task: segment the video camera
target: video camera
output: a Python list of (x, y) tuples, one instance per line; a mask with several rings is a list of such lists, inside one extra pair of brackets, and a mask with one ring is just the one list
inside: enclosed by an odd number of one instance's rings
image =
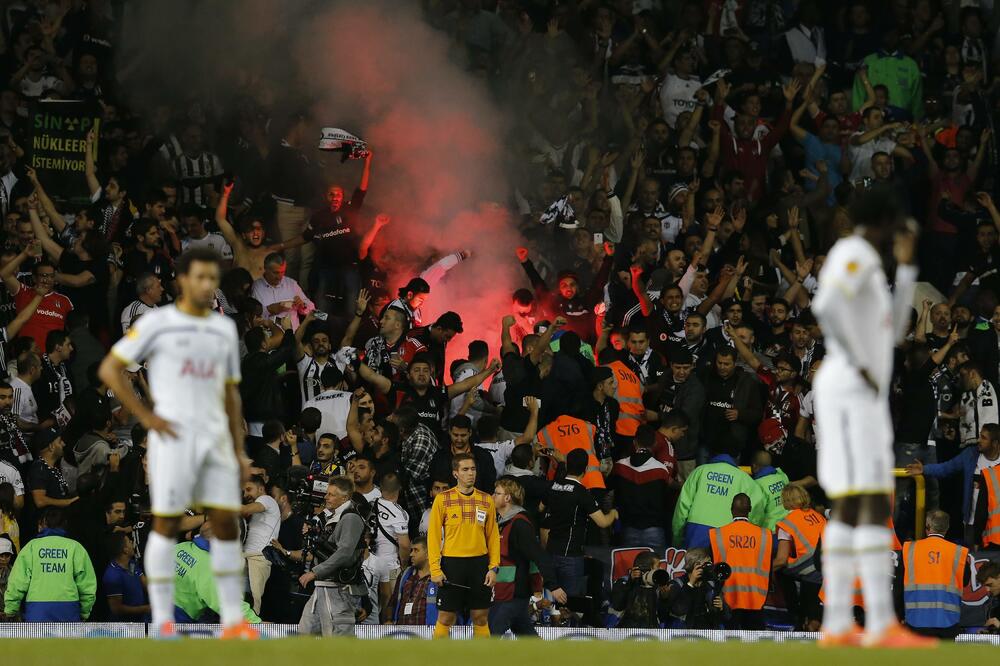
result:
[(287, 473), (288, 486), (287, 490), (293, 511), (306, 517), (310, 516), (323, 504), (330, 477), (326, 475), (312, 473), (305, 466), (292, 466)]

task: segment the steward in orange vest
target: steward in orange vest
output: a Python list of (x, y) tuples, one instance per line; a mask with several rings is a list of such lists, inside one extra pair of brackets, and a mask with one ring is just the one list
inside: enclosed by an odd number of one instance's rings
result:
[[(823, 516), (808, 506), (794, 509), (782, 520), (776, 526), (779, 531), (779, 540), (774, 566), (784, 566), (786, 574), (800, 580), (818, 583), (823, 579), (818, 569), (819, 559), (817, 550), (827, 521)], [(782, 539), (785, 533), (790, 539)]]
[(982, 546), (989, 548), (1000, 548), (1000, 473), (995, 465), (982, 471), (983, 487), (980, 492), (981, 497), (978, 502), (983, 502), (982, 494), (985, 494), (986, 512), (985, 524), (982, 529)]
[(619, 360), (605, 365), (612, 370), (617, 381), (615, 397), (619, 404), (619, 415), (615, 427), (616, 434), (630, 439), (634, 436), (639, 425), (645, 422), (645, 409), (643, 405), (643, 388), (640, 378), (624, 363)]
[(916, 541), (907, 541), (903, 546), (904, 585), (903, 596), (906, 624), (915, 629), (928, 630), (935, 635), (953, 637), (958, 634), (963, 591), (968, 573), (968, 549), (946, 540), (943, 535), (947, 533), (950, 523), (949, 515), (941, 511), (931, 511), (926, 518), (927, 537)]
[[(538, 432), (537, 439), (539, 446), (543, 449), (553, 449), (565, 456), (574, 449), (583, 449), (588, 455), (587, 469), (580, 482), (589, 490), (596, 488), (602, 489), (606, 487), (594, 446), (595, 429), (593, 425), (580, 419), (563, 414)], [(556, 474), (556, 468), (553, 464), (548, 470), (548, 479), (554, 479)]]
[(715, 564), (724, 562), (730, 565), (733, 572), (722, 588), (724, 601), (734, 610), (734, 615), (742, 618), (740, 623), (744, 629), (763, 627), (763, 622), (759, 612), (764, 605), (768, 592), (772, 560), (772, 535), (769, 530), (750, 523), (748, 519), (751, 509), (749, 496), (740, 492), (733, 498), (731, 510), (734, 520), (725, 526), (711, 529), (708, 534)]
[(789, 610), (795, 618), (796, 627), (808, 630), (815, 628), (822, 618), (822, 609), (819, 599), (823, 574), (819, 571), (820, 557), (819, 548), (827, 520), (823, 516), (811, 508), (809, 493), (800, 486), (789, 484), (782, 489), (781, 498), (783, 508), (790, 513), (776, 524), (777, 542), (772, 570), (776, 572), (775, 583), (781, 587)]

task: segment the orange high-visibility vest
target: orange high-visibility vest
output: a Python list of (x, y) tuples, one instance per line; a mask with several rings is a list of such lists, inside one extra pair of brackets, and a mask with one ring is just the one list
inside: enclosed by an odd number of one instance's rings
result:
[(822, 578), (817, 568), (816, 551), (827, 522), (823, 516), (814, 510), (810, 509), (794, 509), (784, 519), (778, 522), (777, 528), (784, 530), (791, 536), (795, 554), (789, 556), (786, 571), (789, 575), (812, 582), (819, 582)]
[(732, 574), (723, 586), (723, 598), (732, 609), (760, 610), (764, 605), (768, 592), (772, 558), (772, 536), (769, 530), (755, 525), (746, 520), (740, 519), (722, 527), (711, 529), (709, 535), (714, 563), (727, 562), (732, 568)]
[(982, 536), (982, 542), (985, 547), (991, 544), (1000, 545), (1000, 475), (998, 475), (997, 467), (990, 467), (983, 471), (985, 486), (984, 490), (988, 493), (987, 500), (987, 517)]
[[(862, 583), (860, 577), (855, 577), (853, 588), (854, 592), (852, 605), (863, 609), (865, 608)], [(894, 551), (902, 551), (903, 545), (899, 540), (894, 527), (894, 522), (890, 514), (890, 516), (886, 524), (891, 536), (890, 550)], [(825, 586), (820, 590), (819, 597), (820, 601), (825, 603)], [(891, 501), (894, 503), (894, 494)]]
[(895, 530), (894, 523), (891, 514), (887, 523), (887, 528), (889, 529), (891, 537), (891, 542), (890, 547), (892, 551), (902, 551), (902, 544), (899, 539)]
[[(566, 415), (562, 415), (539, 431), (537, 437), (539, 443), (542, 447), (555, 449), (565, 455), (576, 448), (584, 449), (588, 455), (587, 469), (580, 482), (588, 489), (598, 488), (602, 489), (606, 487), (594, 446), (595, 429), (593, 425), (583, 420)], [(549, 467), (548, 478), (554, 480), (556, 469), (554, 465)]]
[(909, 541), (903, 545), (904, 579), (904, 591), (903, 595), (906, 624), (916, 628), (943, 628), (955, 626), (960, 621), (962, 596), (964, 585), (964, 573), (968, 557), (968, 549), (948, 541), (937, 534), (915, 542)]
[(615, 361), (607, 365), (613, 372), (617, 380), (617, 386), (615, 396), (620, 406), (619, 417), (615, 425), (615, 433), (624, 436), (633, 437), (639, 427), (645, 420), (645, 410), (642, 399), (642, 386), (640, 378), (624, 363), (620, 361)]

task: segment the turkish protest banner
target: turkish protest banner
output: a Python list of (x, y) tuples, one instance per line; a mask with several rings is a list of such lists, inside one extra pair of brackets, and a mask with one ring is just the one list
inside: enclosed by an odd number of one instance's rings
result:
[(86, 137), (89, 131), (99, 123), (99, 111), (94, 104), (80, 101), (46, 101), (35, 102), (29, 109), (29, 140), (24, 148), (26, 155), (26, 163), (36, 170), (39, 178), (48, 192), (59, 194), (61, 201), (75, 205), (86, 205), (91, 199), (84, 172), (85, 168)]

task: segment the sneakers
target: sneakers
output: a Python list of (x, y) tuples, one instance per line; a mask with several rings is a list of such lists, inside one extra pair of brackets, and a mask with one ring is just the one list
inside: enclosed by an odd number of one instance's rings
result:
[(257, 640), (261, 638), (259, 632), (246, 622), (241, 622), (243, 623), (222, 629), (221, 640)]
[(858, 625), (854, 624), (849, 630), (836, 634), (823, 631), (816, 644), (821, 648), (854, 647), (861, 646), (862, 630)]
[(937, 647), (939, 643), (938, 639), (917, 634), (897, 623), (893, 623), (879, 635), (866, 634), (862, 643), (866, 647), (897, 649), (925, 649)]
[(175, 623), (171, 621), (169, 621), (160, 625), (155, 637), (157, 640), (176, 640), (180, 637), (176, 630)]

